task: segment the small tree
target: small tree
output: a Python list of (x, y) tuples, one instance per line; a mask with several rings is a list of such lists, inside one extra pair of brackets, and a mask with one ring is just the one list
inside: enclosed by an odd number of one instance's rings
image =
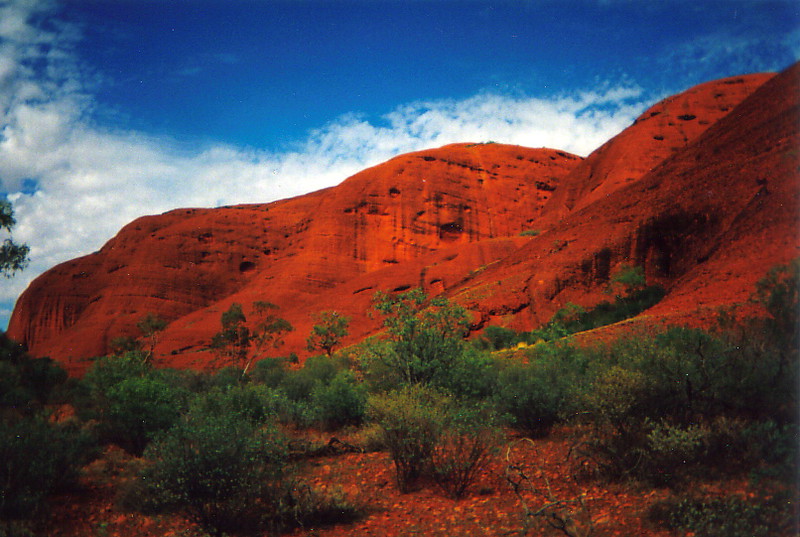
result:
[(247, 373), (252, 362), (258, 359), (269, 348), (275, 349), (279, 347), (283, 344), (283, 338), (286, 333), (294, 330), (293, 326), (287, 321), (277, 316), (275, 312), (280, 307), (272, 303), (264, 301), (257, 301), (253, 303), (253, 313), (259, 316), (259, 320), (251, 333), (250, 339), (255, 349), (255, 353), (247, 360), (243, 370), (243, 375)]
[(311, 317), (318, 323), (313, 326), (311, 334), (307, 339), (307, 347), (309, 351), (322, 350), (330, 357), (334, 347), (338, 345), (343, 337), (348, 336), (348, 329), (350, 318), (342, 315), (335, 311), (323, 311)]
[(385, 315), (384, 324), (389, 335), (390, 345), (390, 352), (384, 353), (378, 357), (386, 367), (400, 375), (401, 381), (408, 384), (441, 382), (455, 362), (462, 356), (464, 349), (463, 337), (467, 331), (469, 322), (466, 310), (460, 306), (452, 304), (445, 299), (437, 298), (428, 301), (424, 292), (420, 289), (415, 289), (393, 296), (378, 292), (374, 297), (375, 308)]
[[(6, 238), (0, 246), (0, 271), (5, 277), (9, 278), (13, 276), (15, 272), (22, 270), (27, 267), (29, 260), (29, 247), (25, 244), (17, 244), (10, 238)], [(9, 200), (0, 200), (0, 228), (10, 233), (16, 224), (16, 220), (13, 213), (13, 207)]]
[(631, 266), (624, 263), (612, 278), (609, 287), (609, 292), (614, 294), (618, 298), (628, 297), (645, 288), (646, 284), (646, 279), (643, 266)]
[(148, 313), (136, 324), (143, 336), (147, 339), (149, 347), (144, 359), (145, 362), (149, 362), (153, 358), (155, 346), (157, 345), (160, 334), (167, 326), (167, 322), (156, 314)]
[(215, 349), (220, 355), (227, 358), (235, 363), (244, 365), (246, 361), (251, 342), (251, 337), (249, 329), (245, 324), (246, 318), (243, 312), (241, 304), (237, 303), (233, 303), (227, 311), (222, 314), (221, 321), (222, 330), (213, 336), (211, 343), (211, 348)]

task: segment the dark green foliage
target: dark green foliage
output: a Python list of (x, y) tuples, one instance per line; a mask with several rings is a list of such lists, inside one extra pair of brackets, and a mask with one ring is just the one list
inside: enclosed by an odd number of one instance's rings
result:
[(88, 392), (89, 399), (81, 403), (83, 407), (103, 408), (106, 404), (106, 395), (114, 386), (129, 378), (142, 377), (150, 372), (150, 367), (145, 361), (141, 352), (129, 352), (121, 356), (107, 356), (96, 359), (92, 366), (83, 377), (82, 381)]
[(254, 355), (249, 358), (243, 367), (244, 373), (248, 372), (253, 361), (260, 359), (263, 353), (270, 349), (276, 349), (283, 344), (283, 338), (285, 334), (294, 330), (294, 327), (286, 320), (277, 316), (276, 311), (280, 308), (276, 305), (265, 301), (257, 301), (253, 303), (253, 310), (255, 315), (258, 319), (250, 335), (250, 341), (254, 350)]
[(574, 387), (585, 383), (586, 371), (588, 365), (586, 356), (572, 346), (563, 344), (541, 344), (534, 346), (528, 354), (527, 363), (519, 362), (510, 363), (500, 371), (494, 398), (499, 410), (510, 417), (513, 425), (533, 437), (545, 436), (556, 423), (567, 416), (573, 409), (573, 395)]
[(357, 383), (354, 374), (349, 370), (341, 370), (326, 384), (318, 383), (311, 394), (311, 402), (317, 414), (317, 418), (326, 429), (335, 429), (345, 425), (355, 425), (360, 424), (364, 417), (366, 409), (366, 391), (363, 385)]
[[(21, 346), (10, 340), (3, 332), (0, 336), (0, 520), (34, 518), (40, 516), (47, 496), (55, 490), (71, 485), (76, 478), (78, 468), (94, 455), (94, 438), (74, 424), (57, 425), (49, 421), (46, 414), (46, 405), (63, 403), (70, 394), (71, 388), (65, 372), (49, 358), (32, 359)], [(24, 525), (0, 523), (0, 530), (13, 533), (24, 530)]]
[(227, 311), (222, 314), (221, 319), (222, 330), (213, 336), (210, 347), (234, 366), (242, 370), (242, 380), (248, 372), (253, 361), (258, 360), (269, 349), (274, 349), (283, 344), (283, 336), (294, 329), (290, 323), (276, 315), (277, 306), (271, 303), (263, 301), (255, 301), (252, 306), (252, 314), (257, 319), (252, 329), (246, 325), (247, 319), (240, 303), (233, 303)]
[(485, 400), (495, 393), (497, 388), (499, 370), (498, 363), (489, 354), (481, 352), (470, 346), (464, 346), (461, 355), (451, 366), (448, 374), (444, 376), (437, 382), (437, 386), (443, 391), (462, 399)]
[(184, 512), (207, 530), (216, 534), (224, 532), (251, 532), (260, 531), (275, 523), (283, 509), (282, 503), (285, 497), (284, 481), (287, 477), (285, 439), (272, 427), (256, 427), (249, 421), (236, 416), (219, 416), (197, 413), (184, 419), (148, 447), (144, 455), (154, 463), (142, 475), (151, 492), (163, 506)]
[(276, 388), (282, 384), (287, 374), (288, 358), (265, 358), (255, 363), (250, 375), (252, 381), (262, 384), (272, 388)]
[(34, 518), (40, 514), (48, 494), (59, 488), (71, 485), (77, 477), (77, 470), (94, 455), (93, 440), (89, 435), (73, 426), (52, 424), (37, 416), (4, 420), (0, 425), (0, 497), (0, 519)]
[(282, 394), (267, 386), (261, 385), (236, 385), (224, 387), (215, 387), (197, 396), (190, 404), (190, 411), (195, 414), (215, 416), (228, 416), (246, 421), (256, 426), (270, 422), (282, 408)]
[(111, 388), (106, 394), (108, 406), (102, 417), (100, 430), (106, 440), (117, 444), (133, 454), (141, 455), (149, 441), (159, 432), (169, 429), (178, 419), (185, 404), (186, 394), (157, 378), (145, 377), (134, 377), (123, 380)]
[(83, 392), (76, 400), (76, 409), (80, 417), (97, 421), (102, 441), (116, 443), (131, 453), (139, 455), (155, 434), (171, 427), (185, 409), (190, 392), (187, 388), (199, 380), (190, 373), (171, 370), (152, 370), (143, 352), (129, 352), (122, 356), (110, 356), (97, 359), (82, 381)]
[(797, 386), (776, 379), (780, 364), (780, 355), (768, 352), (752, 353), (750, 344), (737, 345), (701, 331), (683, 328), (673, 328), (655, 336), (641, 336), (619, 340), (592, 367), (593, 380), (577, 399), (591, 418), (593, 432), (586, 444), (599, 466), (610, 475), (644, 478), (659, 484), (670, 484), (693, 473), (695, 467), (718, 468), (725, 459), (742, 463), (718, 469), (734, 470), (757, 462), (759, 455), (772, 451), (785, 444), (785, 433), (764, 434), (754, 437), (752, 432), (774, 420), (772, 427), (782, 431), (791, 431), (789, 421), (783, 418), (788, 401), (796, 401)]
[(483, 331), (483, 335), (482, 339), (486, 342), (485, 348), (488, 350), (497, 350), (509, 348), (522, 341), (522, 335), (518, 332), (504, 327), (491, 325), (486, 327)]
[(121, 336), (112, 339), (109, 345), (111, 354), (120, 356), (130, 352), (142, 352), (142, 343), (138, 340), (130, 336)]
[(793, 530), (793, 519), (790, 508), (792, 501), (780, 495), (772, 498), (750, 498), (746, 499), (736, 496), (728, 496), (708, 498), (692, 497), (678, 497), (659, 503), (651, 509), (650, 517), (669, 528), (690, 532), (697, 537), (763, 537), (787, 534)]
[(211, 380), (212, 387), (226, 388), (240, 384), (245, 380), (245, 373), (240, 367), (234, 366), (229, 366), (218, 369), (214, 374)]
[(800, 257), (786, 265), (779, 266), (770, 270), (767, 275), (757, 283), (754, 299), (765, 307), (769, 315), (766, 326), (768, 332), (767, 336), (770, 340), (778, 342), (791, 351), (797, 353), (800, 346)]
[(167, 326), (167, 321), (155, 314), (151, 313), (147, 313), (136, 325), (147, 342), (147, 351), (145, 355), (145, 361), (149, 361), (153, 359), (154, 355), (154, 350), (158, 342), (160, 334)]
[(283, 388), (289, 398), (295, 401), (310, 399), (312, 393), (319, 384), (327, 384), (331, 381), (338, 371), (345, 367), (345, 363), (340, 360), (319, 355), (321, 356), (313, 356), (308, 358), (301, 369), (293, 370), (288, 370), (283, 380)]
[(0, 333), (0, 414), (11, 413), (24, 413), (30, 415), (39, 411), (44, 405), (63, 402), (69, 396), (70, 386), (66, 372), (55, 362), (49, 358), (31, 358), (22, 346), (11, 340), (4, 333)]
[(618, 299), (626, 296), (631, 296), (645, 288), (646, 284), (646, 280), (643, 266), (638, 266), (622, 265), (618, 271), (614, 275), (610, 281), (608, 292), (615, 294)]
[[(637, 315), (661, 301), (666, 293), (662, 286), (654, 285), (635, 290), (623, 296), (617, 296), (613, 302), (602, 302), (590, 310), (580, 312), (576, 315), (568, 315), (566, 319), (551, 321), (551, 323), (562, 326), (567, 333), (571, 334), (613, 324)], [(563, 313), (562, 309), (554, 315), (557, 317)]]

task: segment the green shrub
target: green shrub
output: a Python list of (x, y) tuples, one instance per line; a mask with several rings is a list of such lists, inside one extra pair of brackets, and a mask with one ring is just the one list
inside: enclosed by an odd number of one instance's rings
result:
[(404, 387), (384, 395), (374, 395), (368, 399), (368, 410), (370, 417), (381, 426), (382, 443), (387, 446), (395, 466), (397, 484), (402, 492), (411, 492), (422, 476), (430, 475), (433, 453), (445, 428), (447, 419), (446, 406), (449, 402), (448, 398), (442, 395), (431, 388), (420, 385)]
[(519, 333), (511, 329), (504, 327), (491, 325), (493, 326), (487, 326), (483, 331), (483, 338), (487, 341), (489, 350), (497, 350), (509, 348), (515, 345), (521, 341), (521, 337)]
[(347, 366), (342, 360), (321, 355), (308, 358), (301, 369), (287, 371), (281, 387), (292, 401), (310, 400), (312, 393), (317, 386), (328, 384), (338, 372)]
[(521, 232), (520, 231), (520, 236), (526, 236), (533, 237), (537, 236), (541, 233), (539, 230), (535, 229), (528, 229)]
[(685, 497), (672, 498), (653, 507), (649, 516), (667, 527), (690, 532), (697, 537), (757, 537), (788, 534), (792, 531), (793, 523), (790, 507), (792, 502), (780, 495), (772, 498), (750, 498), (746, 499), (736, 496), (717, 497), (713, 498)]
[[(683, 477), (686, 473), (691, 471), (696, 476), (695, 465), (707, 462), (712, 442), (712, 433), (707, 425), (691, 425), (686, 427), (676, 426), (661, 422), (648, 427), (647, 440), (642, 452), (641, 468), (638, 473), (657, 485), (668, 485)], [(720, 457), (724, 456), (725, 452), (716, 452), (716, 456)]]
[(535, 368), (524, 364), (515, 364), (503, 369), (500, 373), (498, 383), (498, 391), (495, 398), (501, 411), (505, 413), (511, 417), (512, 425), (534, 437), (546, 436), (552, 427), (559, 419), (563, 394), (557, 385), (552, 385), (548, 382), (548, 378)]
[(152, 495), (161, 506), (183, 512), (209, 531), (219, 534), (223, 532), (260, 531), (279, 522), (285, 507), (287, 469), (284, 462), (287, 453), (285, 439), (272, 427), (255, 427), (251, 422), (236, 416), (201, 415), (197, 413), (183, 419), (149, 446), (144, 455), (153, 462), (142, 475)]
[(425, 478), (433, 479), (449, 496), (456, 498), (461, 497), (475, 480), (480, 470), (484, 468), (499, 438), (498, 418), (494, 411), (487, 407), (464, 403), (424, 385), (404, 386), (393, 392), (369, 397), (369, 415), (380, 428), (380, 443), (388, 448), (395, 466), (398, 486), (402, 492), (410, 492)]
[(283, 383), (287, 373), (287, 368), (288, 358), (265, 358), (255, 363), (251, 373), (251, 378), (254, 382), (262, 384), (272, 388), (277, 388)]
[(337, 524), (345, 524), (354, 522), (362, 516), (363, 510), (351, 501), (346, 498), (339, 488), (333, 486), (324, 492), (314, 489), (302, 483), (297, 483), (292, 487), (290, 497), (291, 501), (287, 502), (284, 527), (288, 528), (292, 526), (315, 527)]
[(448, 374), (437, 381), (435, 385), (443, 391), (461, 399), (482, 400), (489, 398), (497, 390), (499, 371), (498, 363), (490, 354), (482, 352), (468, 346), (464, 346), (461, 355), (451, 366)]
[(51, 424), (39, 417), (26, 417), (0, 422), (0, 498), (0, 519), (15, 519), (34, 518), (38, 516), (48, 495), (57, 489), (71, 485), (77, 478), (78, 469), (95, 454), (93, 439), (86, 433), (72, 426)]
[(197, 395), (190, 404), (190, 412), (205, 415), (223, 415), (244, 420), (254, 425), (267, 423), (284, 409), (283, 394), (266, 386), (256, 385), (237, 385), (225, 387), (215, 387), (204, 393)]
[(145, 362), (142, 354), (138, 352), (129, 352), (121, 356), (108, 356), (97, 358), (84, 376), (83, 380), (90, 388), (93, 393), (105, 394), (114, 386), (125, 379), (144, 376), (151, 370), (150, 366)]
[(500, 411), (510, 417), (512, 425), (534, 437), (545, 436), (556, 423), (573, 412), (575, 408), (574, 401), (576, 387), (585, 384), (587, 359), (583, 352), (566, 343), (539, 343), (528, 351), (528, 362), (513, 362), (500, 370), (494, 400)]
[(590, 387), (581, 393), (581, 402), (591, 420), (592, 432), (583, 444), (588, 448), (588, 454), (604, 473), (617, 477), (630, 475), (638, 469), (648, 432), (644, 419), (640, 417), (640, 403), (647, 388), (647, 379), (641, 372), (630, 370), (614, 365), (600, 372)]
[(140, 455), (150, 440), (159, 432), (169, 429), (178, 419), (185, 406), (186, 394), (160, 380), (148, 377), (125, 379), (111, 388), (106, 395), (108, 403), (107, 409), (102, 418), (100, 429), (106, 439), (119, 445), (133, 454)]
[(65, 402), (72, 383), (68, 382), (66, 371), (50, 358), (31, 358), (22, 346), (11, 340), (4, 333), (0, 333), (0, 410), (4, 413), (9, 413), (32, 415), (40, 411), (45, 405)]
[(389, 343), (386, 352), (374, 353), (371, 358), (382, 363), (366, 365), (380, 367), (399, 377), (401, 383), (409, 385), (420, 383), (440, 386), (448, 376), (450, 370), (463, 354), (465, 346), (463, 339), (467, 331), (469, 323), (468, 314), (464, 308), (441, 298), (429, 299), (421, 289), (414, 289), (397, 295), (389, 295), (378, 292), (374, 298), (375, 308), (383, 314)]
[(317, 417), (325, 428), (334, 429), (346, 425), (359, 425), (365, 416), (366, 408), (366, 390), (362, 385), (357, 383), (354, 374), (349, 370), (341, 370), (326, 384), (318, 383), (311, 394), (311, 403), (317, 414)]
[(500, 442), (500, 430), (498, 426), (498, 418), (495, 412), (489, 408), (455, 404), (447, 409), (445, 427), (431, 454), (431, 462), (433, 478), (446, 494), (455, 499), (461, 498), (476, 480), (480, 471), (484, 469)]

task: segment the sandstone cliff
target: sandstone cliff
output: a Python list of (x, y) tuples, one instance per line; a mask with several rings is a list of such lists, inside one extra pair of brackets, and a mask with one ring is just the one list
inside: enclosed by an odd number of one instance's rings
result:
[[(604, 298), (601, 291), (621, 263), (644, 264), (649, 279), (664, 284), (670, 293), (645, 316), (693, 323), (719, 306), (745, 299), (764, 270), (798, 255), (798, 66), (778, 75), (750, 75), (703, 84), (651, 107), (634, 124), (585, 159), (556, 150), (489, 144), (459, 144), (400, 156), (351, 177), (338, 186), (293, 199), (266, 204), (209, 209), (185, 209), (140, 219), (125, 227), (97, 253), (56, 266), (36, 280), (19, 299), (9, 326), (10, 336), (28, 345), (35, 356), (51, 355), (77, 373), (88, 365), (87, 358), (105, 353), (113, 337), (136, 334), (135, 322), (150, 311), (171, 321), (156, 352), (162, 365), (209, 367), (211, 355), (206, 348), (223, 312), (235, 301), (249, 308), (254, 301), (265, 300), (281, 305), (280, 313), (296, 327), (281, 352), (302, 351), (314, 312), (332, 309), (353, 317), (350, 343), (376, 331), (378, 322), (367, 315), (373, 293), (421, 286), (431, 294), (443, 293), (472, 309), (475, 329), (492, 322), (528, 329), (542, 322), (568, 300), (587, 305)], [(538, 230), (538, 236), (520, 235), (525, 230)]]

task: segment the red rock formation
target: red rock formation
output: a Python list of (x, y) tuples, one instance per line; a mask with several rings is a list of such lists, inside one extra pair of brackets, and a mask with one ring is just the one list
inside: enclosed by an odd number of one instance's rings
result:
[(457, 246), (495, 237), (517, 235), (534, 221), (560, 179), (579, 162), (581, 158), (558, 151), (492, 144), (458, 144), (438, 149), (404, 155), (350, 177), (337, 187), (266, 205), (251, 205), (208, 210), (179, 210), (138, 220), (127, 226), (99, 252), (60, 265), (39, 277), (19, 299), (9, 326), (10, 336), (28, 345), (33, 354), (54, 356), (77, 371), (87, 364), (81, 360), (106, 353), (114, 337), (136, 335), (135, 322), (149, 311), (174, 322), (164, 337), (164, 352), (202, 350), (219, 327), (219, 316), (234, 299), (246, 304), (265, 299), (285, 308), (311, 302), (318, 294), (365, 273), (404, 262), (447, 246)]
[(551, 224), (572, 211), (581, 209), (623, 187), (637, 181), (666, 159), (693, 141), (711, 125), (726, 115), (773, 74), (754, 74), (723, 79), (702, 84), (657, 103), (636, 119), (635, 123), (595, 151), (569, 175), (546, 206), (544, 222)]
[[(312, 323), (310, 313), (332, 309), (352, 317), (350, 343), (375, 332), (379, 323), (367, 315), (373, 293), (421, 286), (432, 294), (443, 293), (471, 308), (476, 326), (495, 322), (528, 329), (542, 322), (567, 301), (588, 305), (599, 300), (612, 272), (622, 263), (644, 264), (649, 280), (663, 283), (670, 292), (665, 300), (647, 313), (650, 318), (694, 319), (702, 309), (743, 300), (767, 268), (797, 255), (798, 191), (798, 66), (776, 77), (753, 75), (704, 84), (653, 106), (629, 128), (584, 160), (558, 151), (491, 144), (460, 144), (404, 155), (350, 177), (337, 187), (276, 203), (205, 210), (180, 210), (134, 221), (97, 253), (60, 265), (38, 278), (18, 301), (8, 334), (29, 345), (34, 354), (56, 357), (76, 373), (87, 367), (83, 359), (106, 352), (112, 337), (136, 334), (135, 322), (149, 311), (171, 320), (156, 351), (162, 364), (203, 368), (215, 365), (206, 346), (219, 327), (221, 313), (236, 301), (252, 319), (251, 303), (263, 299), (281, 305), (280, 314), (296, 327), (281, 352), (302, 351)], [(519, 236), (522, 230), (541, 230), (536, 237)]]
[[(800, 64), (766, 82), (730, 113), (642, 177), (590, 203), (576, 202), (578, 208), (567, 214), (559, 224), (455, 292), (456, 299), (472, 306), (487, 322), (511, 309), (519, 311), (514, 320), (519, 326), (530, 327), (546, 320), (554, 311), (569, 301), (587, 306), (604, 298), (601, 292), (615, 268), (624, 263), (644, 266), (649, 281), (662, 283), (669, 289), (666, 299), (645, 314), (652, 321), (684, 322), (710, 316), (717, 307), (747, 300), (757, 282), (773, 265), (785, 263), (798, 255), (800, 212), (799, 192), (800, 166), (798, 123), (800, 116)], [(575, 177), (574, 172), (562, 182), (562, 187)], [(615, 140), (603, 147), (613, 147)], [(592, 154), (584, 163), (594, 160)]]

